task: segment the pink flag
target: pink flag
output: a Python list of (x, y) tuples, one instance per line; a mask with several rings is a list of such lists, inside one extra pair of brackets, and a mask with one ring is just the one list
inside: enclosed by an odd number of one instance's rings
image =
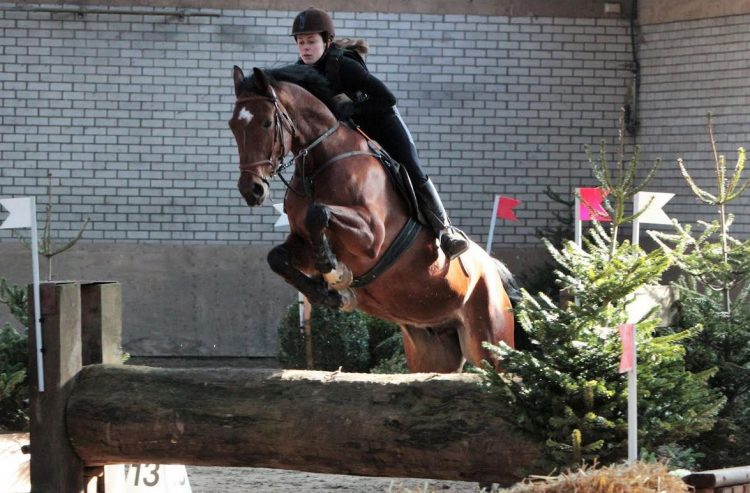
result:
[(582, 221), (601, 221), (599, 222), (611, 221), (611, 219), (602, 206), (602, 202), (608, 193), (607, 191), (601, 188), (578, 188), (581, 200), (579, 206), (579, 219)]
[(619, 369), (619, 373), (626, 373), (633, 370), (634, 362), (633, 340), (634, 334), (634, 326), (631, 322), (627, 324), (623, 324), (618, 327), (622, 342), (623, 348)]
[(505, 219), (512, 221), (518, 221), (518, 220), (513, 209), (521, 203), (520, 200), (515, 199), (508, 197), (504, 197), (500, 196), (498, 202), (497, 211), (496, 215), (498, 218)]

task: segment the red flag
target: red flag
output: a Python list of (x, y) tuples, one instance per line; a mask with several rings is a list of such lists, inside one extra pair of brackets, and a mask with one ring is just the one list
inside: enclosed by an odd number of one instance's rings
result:
[(603, 209), (602, 202), (608, 192), (601, 188), (579, 188), (578, 190), (581, 198), (579, 206), (579, 219), (582, 221), (611, 221), (609, 214)]
[(619, 373), (626, 373), (633, 370), (634, 364), (634, 346), (633, 342), (634, 334), (634, 325), (630, 323), (626, 324), (623, 324), (618, 327), (622, 342), (623, 348), (619, 369)]
[(508, 197), (499, 196), (499, 197), (496, 215), (498, 218), (505, 219), (512, 221), (518, 221), (513, 209), (518, 206), (522, 201)]

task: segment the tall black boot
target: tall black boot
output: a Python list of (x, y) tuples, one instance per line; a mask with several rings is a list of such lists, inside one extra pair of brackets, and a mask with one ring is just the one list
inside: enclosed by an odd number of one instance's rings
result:
[(469, 245), (468, 240), (464, 233), (451, 225), (441, 200), (435, 187), (429, 178), (424, 184), (414, 187), (420, 203), (420, 208), (439, 241), (441, 248), (447, 257), (452, 259), (462, 254), (468, 249)]

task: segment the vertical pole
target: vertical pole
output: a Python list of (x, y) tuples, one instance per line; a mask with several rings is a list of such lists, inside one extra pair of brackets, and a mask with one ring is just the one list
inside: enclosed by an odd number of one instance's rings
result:
[(311, 316), (312, 308), (311, 304), (307, 298), (303, 296), (303, 305), (304, 327), (305, 338), (306, 356), (306, 363), (307, 369), (312, 370), (314, 366), (312, 337)]
[[(99, 364), (122, 364), (122, 304), (121, 285), (116, 282), (94, 282), (81, 284), (81, 323), (82, 345), (82, 365)], [(126, 482), (124, 465), (107, 465), (102, 468), (86, 471), (92, 478), (96, 478), (99, 492), (114, 493), (125, 493)]]
[(494, 198), (494, 202), (491, 219), (486, 246), (486, 251), (489, 255), (491, 252), (491, 248), (494, 237), (494, 230), (496, 226), (497, 218), (497, 210), (499, 206), (500, 196), (495, 194)]
[(30, 239), (32, 256), (33, 292), (34, 313), (38, 315), (33, 318), (35, 338), (38, 342), (35, 353), (37, 373), (38, 391), (44, 393), (44, 365), (41, 330), (40, 289), (39, 261), (38, 256), (38, 236), (36, 214), (36, 204), (35, 197), (31, 197), (29, 202), (30, 206)]
[[(78, 283), (46, 282), (40, 285), (40, 309), (32, 311), (30, 320), (42, 319), (42, 342), (37, 340), (37, 333), (29, 330), (29, 353), (34, 352), (39, 341), (44, 350), (44, 374), (45, 390), (41, 391), (37, 382), (30, 380), (30, 428), (31, 456), (30, 461), (31, 493), (63, 492), (68, 493), (85, 493), (84, 465), (72, 448), (67, 436), (65, 418), (65, 407), (75, 377), (82, 367), (81, 346), (81, 310), (80, 287)], [(29, 358), (30, 374), (37, 372), (37, 358)]]
[(579, 248), (582, 247), (582, 221), (580, 215), (580, 194), (579, 189), (575, 189), (575, 201), (574, 205), (575, 209), (574, 214), (574, 239), (575, 243)]
[(633, 463), (638, 459), (638, 445), (637, 430), (638, 428), (637, 415), (637, 353), (636, 324), (632, 323), (632, 343), (633, 347), (632, 356), (632, 368), (628, 373), (628, 462)]

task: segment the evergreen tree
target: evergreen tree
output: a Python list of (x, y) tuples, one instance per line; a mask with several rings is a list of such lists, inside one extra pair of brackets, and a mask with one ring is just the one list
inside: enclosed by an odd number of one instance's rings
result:
[[(701, 464), (704, 468), (712, 468), (745, 465), (750, 463), (750, 401), (746, 396), (750, 388), (750, 305), (747, 300), (750, 293), (750, 240), (740, 241), (730, 235), (729, 230), (734, 217), (726, 211), (726, 206), (742, 194), (750, 185), (750, 181), (741, 182), (745, 161), (745, 151), (740, 147), (734, 173), (731, 177), (727, 177), (725, 156), (718, 154), (711, 118), (709, 114), (708, 131), (713, 153), (717, 192), (713, 194), (697, 186), (682, 160), (677, 160), (682, 173), (695, 195), (704, 202), (716, 208), (718, 219), (710, 222), (698, 221), (701, 232), (696, 235), (690, 225), (683, 226), (674, 221), (676, 233), (670, 234), (651, 232), (652, 236), (681, 270), (683, 274), (675, 284), (679, 288), (681, 312), (680, 328), (701, 324), (704, 328), (696, 337), (686, 341), (686, 362), (689, 369), (700, 372), (713, 367), (719, 370), (710, 378), (710, 384), (724, 395), (727, 400), (714, 429), (687, 442), (706, 457)], [(673, 245), (687, 245), (684, 250)]]
[[(660, 250), (647, 252), (627, 241), (619, 242), (617, 236), (620, 227), (634, 218), (625, 214), (626, 202), (647, 184), (658, 164), (653, 167), (640, 185), (635, 184), (638, 161), (637, 148), (629, 166), (625, 165), (621, 131), (619, 159), (613, 171), (609, 169), (603, 144), (598, 162), (590, 157), (594, 172), (611, 199), (605, 206), (612, 220), (609, 234), (597, 222), (581, 248), (569, 240), (559, 250), (546, 240), (546, 246), (561, 268), (556, 272), (558, 286), (576, 300), (561, 307), (544, 294), (533, 295), (525, 290), (516, 315), (535, 346), (529, 351), (517, 351), (504, 344), (486, 346), (501, 358), (504, 372), (499, 374), (486, 365), (482, 372), (485, 384), (502, 402), (501, 413), (531, 437), (546, 444), (546, 465), (565, 466), (580, 465), (581, 461), (611, 463), (627, 456), (627, 378), (618, 372), (621, 347), (617, 327), (628, 320), (627, 309), (636, 290), (643, 286), (657, 283), (669, 265), (669, 258)], [(638, 346), (638, 403), (639, 444), (647, 450), (656, 450), (661, 445), (677, 442), (711, 428), (724, 399), (706, 385), (712, 371), (693, 373), (685, 369), (683, 341), (694, 334), (694, 329), (657, 337), (655, 332), (659, 322), (654, 309), (635, 325)]]

